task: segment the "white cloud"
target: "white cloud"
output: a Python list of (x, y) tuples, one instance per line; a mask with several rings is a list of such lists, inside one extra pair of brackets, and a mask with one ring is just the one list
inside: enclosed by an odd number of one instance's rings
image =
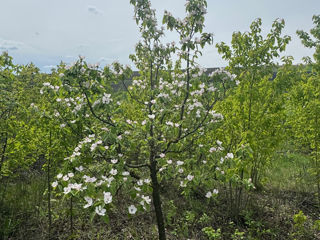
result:
[(12, 50), (17, 50), (23, 47), (24, 45), (24, 43), (16, 41), (8, 40), (7, 40), (0, 38), (0, 50), (8, 51), (9, 50), (14, 51)]
[(99, 62), (110, 62), (114, 60), (115, 59), (104, 57), (100, 57), (98, 61)]
[(98, 9), (97, 8), (97, 7), (90, 5), (88, 7), (88, 11), (92, 13), (97, 15), (98, 14), (102, 13), (103, 12)]
[(50, 69), (57, 68), (57, 66), (53, 65), (46, 65), (44, 66), (43, 67), (43, 68)]

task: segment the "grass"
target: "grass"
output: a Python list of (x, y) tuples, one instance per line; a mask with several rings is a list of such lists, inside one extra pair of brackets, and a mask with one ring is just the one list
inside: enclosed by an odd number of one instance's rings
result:
[(40, 213), (41, 209), (39, 207), (43, 202), (43, 195), (45, 188), (43, 177), (37, 174), (38, 175), (30, 175), (16, 179), (13, 181), (6, 180), (2, 181), (0, 193), (1, 197), (0, 212), (1, 217), (0, 220), (0, 239), (11, 239), (12, 236), (17, 234), (19, 235), (14, 237), (18, 239), (23, 239), (23, 236), (31, 234), (38, 231), (38, 227), (33, 224), (33, 221), (37, 221), (41, 218)]
[[(316, 206), (312, 178), (309, 173), (310, 158), (301, 154), (287, 153), (279, 155), (274, 159), (273, 164), (265, 174), (264, 187), (261, 191), (250, 192), (250, 203), (241, 213), (242, 222), (234, 223), (227, 213), (227, 203), (222, 191), (217, 200), (209, 202), (195, 193), (187, 198), (177, 196), (175, 187), (171, 186), (164, 191), (162, 197), (166, 218), (168, 239), (209, 239), (208, 233), (220, 235), (220, 239), (238, 239), (257, 240), (292, 240), (296, 230), (294, 226), (293, 216), (302, 210), (306, 217), (306, 221), (303, 225), (303, 235), (299, 234), (301, 240), (311, 240), (320, 239), (313, 227), (319, 217), (319, 210)], [(46, 187), (46, 180), (45, 175), (38, 174), (29, 176), (4, 183), (8, 186), (5, 191), (1, 184), (0, 195), (3, 199), (0, 209), (0, 240), (18, 239), (46, 239), (48, 231)], [(140, 213), (132, 217), (128, 217), (126, 208), (114, 208), (110, 215), (110, 220), (109, 224), (104, 223), (98, 216), (91, 222), (89, 213), (75, 202), (73, 212), (74, 230), (72, 236), (70, 228), (70, 214), (68, 201), (52, 201), (53, 215), (52, 231), (53, 239), (75, 239), (79, 240), (96, 239), (157, 239), (157, 230), (154, 216), (152, 212)], [(127, 206), (130, 200), (120, 193), (118, 206)], [(221, 233), (216, 233), (219, 228)]]
[(267, 187), (274, 190), (278, 189), (282, 191), (310, 192), (316, 191), (314, 183), (315, 182), (310, 173), (312, 162), (310, 157), (302, 154), (296, 153), (286, 153), (284, 154), (278, 154), (273, 160), (271, 168), (268, 169), (265, 175), (264, 182)]

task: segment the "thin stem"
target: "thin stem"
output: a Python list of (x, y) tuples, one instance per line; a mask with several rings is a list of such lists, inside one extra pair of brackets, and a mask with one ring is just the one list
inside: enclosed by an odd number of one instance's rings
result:
[(49, 137), (49, 147), (48, 156), (47, 173), (47, 178), (48, 196), (48, 222), (49, 220), (48, 229), (48, 239), (50, 240), (51, 238), (51, 229), (52, 223), (51, 206), (51, 187), (50, 180), (51, 162), (52, 138), (51, 130), (50, 128)]

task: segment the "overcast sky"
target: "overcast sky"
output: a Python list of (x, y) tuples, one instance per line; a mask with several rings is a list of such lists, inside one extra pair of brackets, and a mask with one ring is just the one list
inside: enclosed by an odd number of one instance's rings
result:
[[(99, 62), (102, 66), (117, 60), (124, 64), (132, 65), (128, 57), (134, 50), (134, 45), (138, 42), (139, 36), (138, 29), (133, 18), (133, 7), (129, 4), (129, 0), (0, 0), (0, 51), (8, 51), (14, 58), (15, 63), (24, 64), (33, 62), (43, 71), (50, 71), (51, 67), (56, 65), (63, 61), (67, 63), (73, 62), (80, 55), (85, 56), (87, 61), (93, 63)], [(217, 43), (223, 41), (229, 44), (233, 31), (247, 31), (251, 22), (260, 16), (262, 20), (264, 34), (269, 31), (273, 21), (277, 18), (283, 18), (286, 23), (284, 34), (290, 35), (292, 39), (285, 54), (293, 56), (296, 63), (301, 61), (302, 56), (311, 56), (313, 51), (304, 48), (301, 44), (295, 33), (297, 29), (309, 30), (312, 26), (312, 16), (320, 13), (320, 0), (208, 0), (208, 11), (205, 22), (206, 31), (214, 33), (214, 45), (205, 49), (203, 56), (198, 62), (205, 67), (218, 67), (226, 65), (217, 52), (214, 46)], [(169, 11), (180, 18), (184, 18), (184, 0), (151, 0), (152, 5), (157, 11), (157, 18), (161, 20), (165, 9)], [(178, 40), (177, 35), (168, 32), (166, 41)]]

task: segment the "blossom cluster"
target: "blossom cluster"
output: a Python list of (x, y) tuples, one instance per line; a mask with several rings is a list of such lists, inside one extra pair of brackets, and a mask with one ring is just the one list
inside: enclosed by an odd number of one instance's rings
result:
[(238, 77), (234, 74), (232, 74), (228, 71), (227, 71), (223, 68), (219, 68), (217, 69), (210, 74), (209, 73), (209, 77), (220, 76), (222, 76), (222, 80), (226, 81), (228, 81), (226, 80), (235, 81), (236, 85), (239, 85), (240, 81), (235, 78)]
[(43, 86), (40, 90), (40, 94), (44, 94), (44, 89), (47, 88), (54, 90), (55, 92), (59, 90), (60, 88), (60, 86), (56, 86), (52, 85), (48, 82), (43, 83)]

